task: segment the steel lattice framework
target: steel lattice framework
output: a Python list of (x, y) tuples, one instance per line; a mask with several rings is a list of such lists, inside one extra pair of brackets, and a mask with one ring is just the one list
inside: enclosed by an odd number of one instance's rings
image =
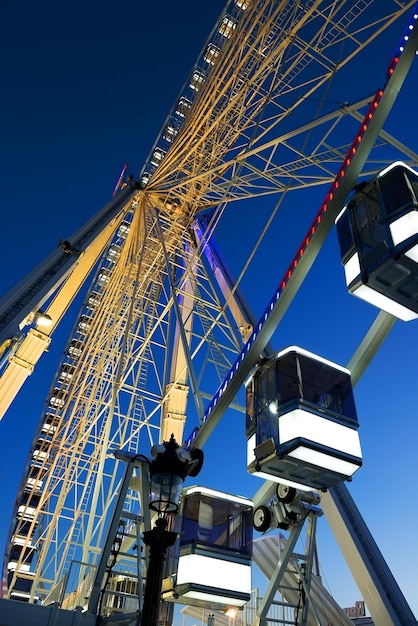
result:
[[(11, 574), (9, 594), (19, 578), (33, 580), (32, 597), (47, 595), (58, 585), (74, 560), (93, 565), (97, 562), (125, 465), (112, 454), (118, 448), (147, 455), (152, 444), (174, 433), (181, 441), (187, 416), (188, 432), (202, 423), (206, 408), (251, 332), (255, 320), (241, 304), (239, 282), (231, 282), (227, 291), (217, 279), (217, 265), (206, 247), (224, 211), (238, 201), (274, 195), (272, 216), (291, 192), (333, 183), (373, 97), (344, 102), (344, 78), (370, 46), (377, 45), (386, 29), (409, 13), (415, 2), (364, 0), (350, 1), (320, 0), (236, 0), (228, 3), (221, 15), (161, 131), (140, 174), (140, 185), (125, 208), (112, 242), (100, 264), (68, 344), (57, 378), (53, 383), (20, 487), (7, 560)], [(418, 164), (418, 154), (382, 130), (369, 155), (365, 175), (373, 174), (397, 155), (411, 165)], [(135, 492), (129, 491), (126, 508), (137, 513), (139, 505)], [(13, 538), (19, 537), (19, 549), (13, 548)], [(333, 103), (326, 98), (332, 89)]]

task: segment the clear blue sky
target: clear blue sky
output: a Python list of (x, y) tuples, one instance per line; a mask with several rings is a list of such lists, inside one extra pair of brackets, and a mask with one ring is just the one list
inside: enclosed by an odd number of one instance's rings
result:
[[(2, 97), (0, 103), (1, 143), (1, 221), (3, 268), (0, 274), (0, 290), (2, 294), (109, 199), (123, 164), (128, 160), (132, 173), (138, 173), (161, 126), (223, 5), (223, 1), (174, 3), (164, 0), (154, 4), (130, 0), (74, 2), (65, 5), (47, 0), (40, 4), (25, 0), (4, 6), (0, 41), (1, 53)], [(418, 354), (418, 322), (398, 323), (355, 390), (365, 464), (349, 487), (377, 542), (416, 615), (418, 608), (415, 586), (418, 545), (415, 526), (418, 509), (415, 495), (418, 392), (416, 369)], [(294, 343), (345, 366), (378, 311), (346, 294), (335, 233), (333, 233), (275, 337), (275, 349)], [(31, 440), (72, 321), (68, 320), (55, 335), (52, 347), (0, 425), (0, 486), (2, 497), (2, 514), (0, 522), (0, 551), (4, 546), (16, 491)], [(246, 474), (243, 423), (207, 443), (205, 468), (198, 479), (210, 486), (251, 496), (262, 483)], [(257, 315), (261, 313), (282, 275), (281, 267), (289, 264), (312, 219), (295, 223), (286, 249), (264, 248), (245, 293)], [(342, 606), (351, 606), (359, 597), (324, 520), (321, 520), (319, 554), (327, 584)], [(241, 251), (257, 224), (258, 208), (254, 202), (238, 215), (228, 214), (218, 240), (230, 265), (238, 272), (242, 258)], [(418, 151), (415, 115), (417, 74), (416, 66), (408, 79), (399, 107), (390, 120), (390, 129)], [(376, 49), (376, 73), (368, 76), (353, 76), (353, 85), (347, 85), (346, 101), (351, 101), (354, 83), (363, 78), (366, 96), (384, 83), (385, 70), (402, 32), (402, 27)], [(303, 195), (299, 201), (311, 205), (313, 217), (327, 189)]]

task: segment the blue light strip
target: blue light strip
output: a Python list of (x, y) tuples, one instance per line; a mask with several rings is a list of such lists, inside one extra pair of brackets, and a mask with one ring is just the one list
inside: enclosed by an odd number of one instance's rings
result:
[[(269, 302), (253, 333), (243, 348), (235, 362), (229, 371), (224, 381), (219, 387), (205, 411), (202, 422), (206, 422), (238, 370), (247, 353), (256, 339), (258, 334), (265, 324), (284, 290), (291, 278), (296, 267), (311, 241), (328, 207), (329, 201), (333, 199), (335, 190), (339, 188), (342, 179), (345, 175), (359, 144), (362, 140), (377, 109), (387, 84), (377, 91), (357, 134), (340, 169), (335, 178), (315, 218), (302, 243), (272, 298)], [(412, 15), (387, 70), (388, 79), (392, 75), (412, 31), (416, 26), (418, 18), (418, 1)], [(190, 447), (197, 435), (199, 428), (195, 428), (185, 442), (185, 447)]]

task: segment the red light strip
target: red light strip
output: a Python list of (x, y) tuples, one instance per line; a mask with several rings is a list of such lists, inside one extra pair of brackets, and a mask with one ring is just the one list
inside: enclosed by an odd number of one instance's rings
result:
[(356, 152), (358, 144), (361, 142), (364, 135), (368, 131), (368, 126), (378, 106), (383, 93), (383, 89), (379, 89), (372, 102), (360, 127), (360, 131), (354, 140), (343, 163), (334, 180), (328, 193), (323, 202), (300, 247), (292, 261), (283, 279), (280, 284), (280, 290), (283, 290), (293, 274), (293, 269), (297, 266), (300, 259), (310, 243), (313, 236), (325, 213), (328, 209), (329, 202), (333, 199), (335, 190), (339, 188), (341, 179), (344, 177), (347, 169), (351, 163), (351, 158)]
[(113, 197), (115, 196), (122, 182), (123, 177), (128, 167), (128, 163), (125, 163), (123, 167), (117, 182), (113, 191), (112, 196)]

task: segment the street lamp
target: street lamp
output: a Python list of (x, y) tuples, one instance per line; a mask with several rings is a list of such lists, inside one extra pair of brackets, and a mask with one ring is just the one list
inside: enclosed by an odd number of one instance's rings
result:
[(190, 453), (179, 446), (172, 435), (170, 440), (154, 446), (152, 452), (154, 459), (149, 465), (150, 483), (150, 497), (149, 508), (158, 513), (154, 528), (144, 532), (143, 541), (150, 548), (143, 607), (140, 626), (157, 626), (158, 620), (163, 572), (163, 566), (168, 548), (174, 545), (177, 538), (177, 533), (167, 530), (168, 522), (168, 516), (174, 515), (178, 512), (180, 496), (186, 475), (196, 476), (200, 470), (203, 462), (203, 453), (196, 449)]

